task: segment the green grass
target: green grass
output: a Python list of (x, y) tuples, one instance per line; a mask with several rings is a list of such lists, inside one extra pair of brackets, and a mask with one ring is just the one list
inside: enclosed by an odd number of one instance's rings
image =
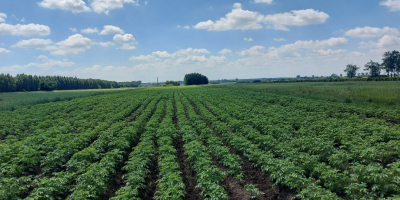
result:
[(391, 107), (400, 105), (400, 81), (383, 81), (377, 82), (319, 82), (313, 83), (305, 82), (293, 83), (264, 83), (232, 84), (223, 87), (235, 87), (268, 92), (277, 94), (290, 95), (294, 95), (307, 98), (325, 100), (335, 102), (339, 102), (350, 103), (359, 106), (377, 106)]
[(4, 93), (0, 93), (0, 110), (12, 110), (19, 106), (30, 105), (59, 101), (70, 100), (76, 98), (97, 95), (112, 92), (125, 91), (123, 90), (134, 89), (132, 88), (117, 88), (115, 89), (99, 89), (77, 90), (62, 90), (47, 92), (42, 91), (34, 92), (18, 92)]

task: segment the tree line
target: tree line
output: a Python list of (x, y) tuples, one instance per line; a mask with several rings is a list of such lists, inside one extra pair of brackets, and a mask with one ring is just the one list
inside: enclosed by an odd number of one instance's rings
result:
[(14, 77), (9, 74), (5, 74), (1, 73), (0, 76), (0, 92), (13, 92), (36, 91), (66, 90), (87, 89), (115, 88), (128, 87), (137, 87), (141, 83), (140, 81), (124, 82), (120, 82), (110, 81), (95, 79), (80, 79), (75, 77), (53, 76), (39, 76), (33, 75), (19, 74)]
[[(381, 73), (381, 69), (386, 71), (388, 77), (393, 76), (391, 77), (398, 75), (396, 74), (400, 74), (400, 55), (399, 51), (393, 50), (394, 51), (389, 51), (384, 53), (382, 57), (382, 63), (375, 62), (371, 60), (371, 61), (364, 65), (364, 71), (369, 71), (370, 77), (379, 77)], [(343, 71), (347, 73), (347, 77), (351, 78), (355, 77), (355, 76), (357, 72), (360, 68), (353, 64), (348, 64), (345, 70)]]
[(184, 78), (184, 85), (195, 85), (208, 84), (209, 82), (208, 78), (205, 76), (199, 73), (189, 73), (191, 74), (186, 74)]

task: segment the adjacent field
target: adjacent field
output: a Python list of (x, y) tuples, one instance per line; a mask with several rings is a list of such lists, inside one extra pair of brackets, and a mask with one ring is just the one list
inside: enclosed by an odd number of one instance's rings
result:
[(260, 89), (261, 85), (232, 85), (201, 87), (156, 88), (108, 93), (65, 101), (40, 104), (28, 107), (19, 107), (12, 111), (0, 111), (0, 199), (208, 199), (290, 199), (295, 197), (299, 199), (357, 199), (400, 198), (400, 130), (398, 125), (400, 113), (387, 108), (361, 107), (346, 103), (306, 98), (296, 95), (278, 94)]
[(106, 93), (110, 92), (114, 92), (121, 91), (129, 89), (137, 89), (135, 88), (120, 88), (116, 89), (99, 89), (77, 90), (62, 90), (47, 92), (42, 91), (36, 92), (18, 92), (0, 93), (0, 110), (12, 110), (19, 106), (28, 105), (32, 105), (57, 101), (71, 100), (72, 99), (81, 97), (97, 95)]
[(332, 102), (343, 102), (353, 104), (357, 106), (364, 106), (371, 107), (369, 106), (392, 108), (394, 107), (399, 108), (400, 102), (400, 81), (372, 81), (370, 82), (314, 82), (284, 83), (240, 84), (228, 85), (237, 88), (255, 90), (278, 94), (293, 95), (306, 98), (326, 100)]

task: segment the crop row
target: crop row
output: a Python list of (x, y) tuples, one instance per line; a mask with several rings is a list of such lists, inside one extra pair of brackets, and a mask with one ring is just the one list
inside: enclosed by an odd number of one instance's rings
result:
[[(107, 150), (102, 146), (108, 142), (106, 141), (124, 127), (125, 121), (118, 122), (126, 117), (132, 110), (132, 109), (140, 105), (140, 101), (129, 106), (116, 115), (94, 129), (81, 134), (64, 133), (71, 136), (70, 140), (61, 140), (53, 139), (53, 137), (60, 138), (68, 138), (59, 133), (55, 133), (47, 137), (45, 134), (30, 137), (44, 138), (46, 140), (38, 140), (38, 142), (42, 141), (42, 143), (34, 145), (34, 142), (22, 146), (23, 149), (19, 149), (18, 155), (13, 157), (9, 162), (2, 163), (2, 173), (0, 195), (11, 197), (17, 197), (26, 193), (28, 189), (38, 184), (39, 186), (48, 181), (45, 177), (41, 178), (41, 173), (55, 172), (59, 169), (66, 168), (68, 172), (84, 168), (92, 162), (99, 158), (101, 153)], [(33, 167), (40, 169), (32, 175), (20, 174), (27, 170), (32, 170)], [(70, 174), (61, 172), (61, 176), (70, 178), (75, 177)], [(60, 183), (68, 184), (68, 181), (60, 181)], [(84, 148), (91, 143), (95, 138), (95, 140), (88, 148)], [(11, 157), (13, 154), (4, 154)], [(107, 129), (111, 124), (111, 127)]]
[(178, 136), (177, 132), (173, 123), (174, 112), (173, 101), (172, 95), (169, 94), (166, 109), (166, 114), (164, 118), (157, 131), (157, 136), (158, 152), (159, 156), (158, 159), (159, 177), (157, 181), (157, 191), (155, 192), (154, 199), (166, 200), (173, 199), (177, 200), (182, 199), (185, 195), (185, 186), (183, 182), (181, 175), (180, 177), (181, 172), (179, 170), (179, 164), (176, 157), (177, 151), (174, 146), (174, 141)]
[[(296, 134), (302, 134), (300, 138), (295, 140), (296, 136), (281, 138), (272, 137), (286, 134), (279, 128), (286, 125), (279, 122), (277, 127), (272, 123), (262, 131), (268, 135), (261, 135), (258, 131), (251, 128), (246, 124), (251, 124), (256, 125), (262, 121), (261, 117), (267, 125), (269, 118), (275, 119), (273, 115), (278, 115), (283, 109), (263, 115), (252, 109), (245, 110), (239, 108), (248, 106), (251, 99), (239, 102), (231, 103), (229, 107), (223, 104), (230, 101), (226, 99), (219, 101), (221, 98), (213, 98), (208, 97), (207, 101), (203, 101), (212, 111), (218, 113), (219, 117), (225, 121), (235, 130), (245, 133), (246, 138), (258, 145), (262, 149), (274, 155), (294, 163), (296, 166), (300, 166), (306, 175), (316, 178), (318, 183), (338, 193), (345, 192), (346, 194), (355, 198), (379, 196), (385, 196), (398, 192), (398, 162), (389, 164), (388, 168), (384, 168), (380, 165), (376, 163), (368, 163), (368, 165), (363, 165), (359, 163), (350, 163), (351, 175), (347, 171), (343, 171), (335, 166), (331, 167), (320, 160), (330, 154), (314, 155), (307, 154), (313, 152), (324, 152), (324, 149), (318, 149), (318, 147), (324, 148), (324, 146), (329, 145), (329, 138), (322, 137), (305, 132)], [(235, 116), (241, 120), (232, 118), (225, 113), (235, 113), (235, 108), (239, 109), (240, 115)], [(283, 115), (293, 117), (292, 112), (286, 111)], [(324, 145), (314, 143), (313, 141), (316, 139)], [(310, 147), (308, 143), (315, 144), (316, 148)], [(302, 121), (301, 117), (296, 120)], [(285, 120), (280, 121), (290, 121), (290, 119)], [(318, 124), (316, 121), (312, 124)], [(220, 108), (224, 108), (223, 112)], [(217, 94), (210, 94), (215, 96)], [(213, 102), (213, 106), (210, 102)]]
[(156, 130), (158, 126), (164, 115), (165, 105), (165, 100), (162, 100), (158, 105), (156, 110), (145, 127), (145, 131), (140, 137), (140, 141), (138, 144), (129, 155), (129, 160), (122, 169), (128, 172), (124, 176), (126, 184), (122, 187), (116, 192), (116, 196), (110, 199), (118, 200), (129, 199), (140, 199), (140, 190), (145, 190), (147, 186), (146, 183), (146, 178), (150, 172), (150, 168), (153, 163), (155, 158), (156, 148), (154, 141), (156, 136)]
[(195, 176), (199, 185), (195, 186), (201, 188), (201, 196), (205, 199), (229, 199), (226, 192), (222, 185), (223, 180), (225, 175), (221, 170), (212, 163), (208, 150), (200, 141), (200, 139), (196, 132), (191, 126), (191, 124), (186, 115), (179, 94), (174, 98), (176, 98), (176, 113), (178, 121), (178, 126), (180, 130), (180, 134), (182, 134), (182, 138), (185, 144), (184, 145), (185, 153), (188, 157), (187, 159), (191, 165), (191, 169), (195, 172)]

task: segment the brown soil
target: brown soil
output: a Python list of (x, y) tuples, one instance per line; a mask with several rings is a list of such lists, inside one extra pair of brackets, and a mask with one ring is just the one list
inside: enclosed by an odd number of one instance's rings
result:
[[(183, 147), (184, 143), (182, 140), (182, 136), (179, 136), (179, 137), (175, 139), (175, 143), (174, 145), (177, 151), (177, 157), (180, 167), (181, 176), (184, 184), (185, 184), (185, 194), (186, 192), (184, 199), (196, 200), (200, 200), (202, 199), (200, 194), (201, 192), (200, 188), (196, 188), (197, 184), (198, 184), (193, 172), (190, 168), (190, 164), (186, 161), (187, 157), (188, 156), (184, 154), (184, 149)], [(173, 121), (177, 130), (178, 130), (176, 112), (176, 110), (175, 95), (173, 101), (174, 109), (174, 114)]]
[(186, 193), (184, 199), (197, 200), (198, 200), (202, 199), (200, 193), (201, 193), (201, 189), (200, 188), (196, 188), (197, 184), (198, 184), (193, 172), (190, 168), (190, 164), (186, 161), (187, 157), (188, 156), (184, 154), (184, 151), (182, 137), (178, 137), (175, 141), (176, 141), (175, 147), (177, 151), (177, 157), (180, 167), (181, 175), (183, 182), (185, 185), (185, 191)]
[[(159, 170), (158, 167), (156, 159), (155, 159), (154, 159), (152, 163), (153, 163), (150, 167), (150, 174), (146, 177), (145, 186), (146, 184), (146, 189), (142, 190), (144, 189), (139, 190), (139, 198), (145, 200), (153, 200), (154, 195), (156, 190), (156, 182), (158, 179)], [(158, 156), (158, 151), (155, 156), (155, 158), (159, 157)]]

